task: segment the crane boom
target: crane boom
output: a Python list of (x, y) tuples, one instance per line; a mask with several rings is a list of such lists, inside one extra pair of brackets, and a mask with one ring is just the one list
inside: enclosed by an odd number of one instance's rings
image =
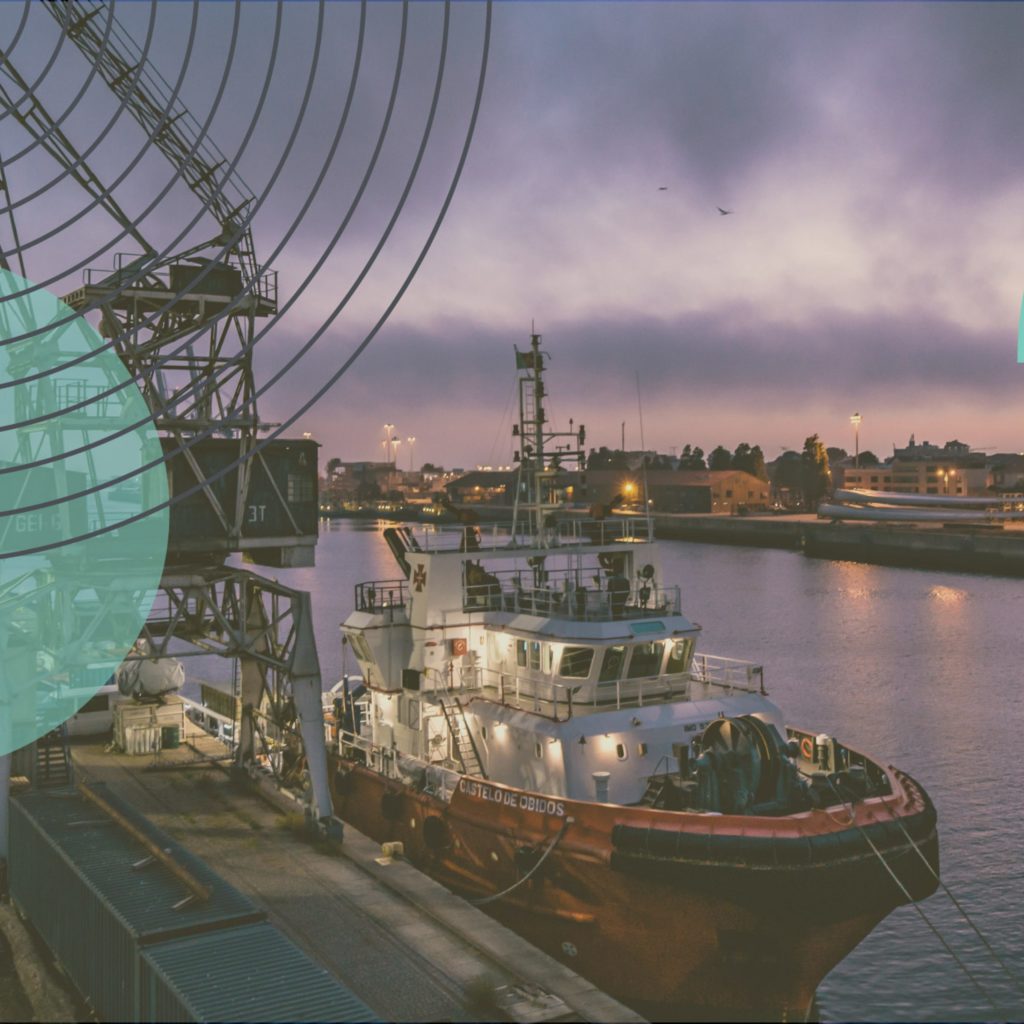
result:
[(108, 9), (102, 0), (67, 0), (61, 3), (47, 3), (43, 6), (62, 27), (67, 37), (82, 53), (180, 175), (182, 179), (218, 223), (222, 233), (217, 243), (229, 246), (229, 253), (236, 258), (245, 284), (255, 281), (259, 273), (246, 213), (256, 197), (217, 146), (204, 134), (201, 126), (154, 67), (148, 63), (138, 46), (109, 10), (105, 16), (111, 20), (109, 35), (102, 32), (96, 17)]
[[(31, 90), (27, 82), (7, 59), (6, 54), (0, 52), (0, 105), (11, 114), (78, 184), (82, 186), (93, 198), (142, 248), (146, 254), (155, 255), (156, 250), (150, 244), (88, 165), (54, 119)], [(20, 95), (29, 98), (23, 110), (4, 85), (5, 78), (14, 86)]]

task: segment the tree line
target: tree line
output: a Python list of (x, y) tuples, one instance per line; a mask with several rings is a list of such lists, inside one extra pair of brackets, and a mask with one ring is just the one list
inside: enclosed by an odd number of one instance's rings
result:
[[(743, 442), (732, 452), (720, 444), (705, 458), (704, 450), (699, 446), (683, 445), (677, 464), (676, 460), (668, 456), (656, 454), (644, 457), (644, 466), (649, 469), (678, 470), (742, 470), (767, 481), (768, 477), (763, 451), (760, 447)], [(590, 450), (586, 468), (593, 470), (602, 469), (618, 469), (625, 470), (629, 468), (626, 453), (603, 446)]]

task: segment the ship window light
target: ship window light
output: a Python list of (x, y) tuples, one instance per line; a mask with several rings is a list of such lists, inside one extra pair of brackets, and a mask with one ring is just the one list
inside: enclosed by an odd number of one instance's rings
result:
[(619, 761), (623, 761), (627, 759), (628, 753), (626, 746), (622, 743), (618, 743), (616, 746), (616, 755)]
[(625, 656), (626, 649), (624, 645), (616, 645), (606, 649), (600, 671), (599, 682), (607, 682), (614, 681), (620, 678)]
[(661, 641), (652, 641), (644, 643), (633, 645), (626, 678), (634, 679), (657, 675), (660, 669), (663, 650), (663, 645)]
[(665, 671), (670, 675), (683, 673), (687, 671), (691, 659), (694, 643), (691, 638), (680, 640), (671, 643)]
[(589, 647), (567, 646), (563, 651), (559, 666), (559, 676), (567, 678), (587, 678), (590, 673), (594, 655), (594, 649)]
[(644, 742), (640, 742), (637, 749), (638, 751), (638, 756), (643, 757), (647, 755), (648, 751), (648, 744)]
[(541, 643), (538, 641), (529, 641), (529, 668), (535, 670), (539, 670), (541, 665)]
[(519, 639), (515, 641), (516, 653), (516, 661), (518, 666), (525, 668), (527, 665), (527, 641)]

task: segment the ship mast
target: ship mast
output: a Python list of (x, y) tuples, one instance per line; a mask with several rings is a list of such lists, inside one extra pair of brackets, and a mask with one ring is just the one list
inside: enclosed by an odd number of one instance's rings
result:
[[(544, 528), (551, 524), (557, 511), (564, 506), (566, 496), (565, 489), (559, 485), (559, 475), (565, 467), (581, 471), (585, 468), (585, 428), (582, 424), (574, 431), (571, 418), (569, 431), (555, 431), (547, 429), (547, 418), (544, 408), (545, 388), (543, 379), (545, 356), (540, 347), (541, 334), (531, 333), (529, 351), (521, 352), (516, 348), (519, 400), (519, 424), (513, 426), (513, 435), (520, 439), (521, 449), (514, 454), (514, 460), (520, 463), (512, 531), (516, 536), (520, 507), (526, 512), (535, 543), (548, 547), (548, 531)], [(545, 449), (554, 441), (554, 446), (550, 453)], [(525, 481), (525, 496), (520, 490)]]

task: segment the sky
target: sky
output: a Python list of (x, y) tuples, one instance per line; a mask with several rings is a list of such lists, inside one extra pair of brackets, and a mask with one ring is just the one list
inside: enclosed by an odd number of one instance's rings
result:
[[(760, 444), (769, 459), (813, 433), (852, 451), (851, 413), (861, 413), (860, 447), (884, 455), (908, 440), (962, 441), (999, 451), (1024, 450), (1024, 368), (1015, 362), (1023, 276), (1017, 267), (1024, 212), (1024, 61), (1024, 6), (1016, 3), (540, 3), (496, 2), (479, 116), (457, 188), (417, 274), (364, 353), (288, 433), (310, 432), (324, 445), (322, 458), (381, 459), (385, 422), (402, 441), (396, 460), (468, 467), (511, 460), (515, 345), (525, 347), (533, 323), (550, 355), (550, 412), (557, 426), (585, 422), (591, 444), (634, 448)], [(374, 162), (398, 59), (402, 5), (371, 3), (362, 58), (345, 129), (332, 150), (353, 72), (360, 6), (333, 2), (323, 10), (317, 63), (318, 4), (285, 3), (276, 60), (271, 59), (277, 4), (242, 4), (235, 33), (233, 4), (199, 4), (195, 50), (185, 63), (193, 4), (119, 3), (114, 10), (134, 39), (143, 41), (152, 22), (152, 62), (170, 82), (182, 73), (182, 98), (223, 150), (263, 201), (253, 223), (258, 254), (277, 270), (280, 292), (295, 302), (261, 337), (255, 355), (258, 379), (265, 382), (322, 329), (312, 347), (259, 401), (268, 422), (287, 420), (338, 370), (384, 313), (423, 250), (445, 201), (470, 124), (484, 44), (484, 3), (455, 3), (435, 118), (407, 200), (376, 257), (424, 135), (438, 72), (443, 5), (413, 3), (393, 113)], [(153, 243), (181, 248), (216, 233), (179, 184), (154, 203), (173, 171), (99, 83), (73, 101), (90, 68), (35, 4), (15, 42), (23, 7), (0, 7), (0, 39), (18, 67), (103, 179)], [(83, 266), (110, 266), (115, 251), (130, 249), (101, 210), (83, 214), (83, 192), (5, 116), (0, 141), (22, 240), (53, 236), (24, 250), (30, 277), (60, 292), (79, 283)], [(349, 291), (342, 313), (323, 326)]]

